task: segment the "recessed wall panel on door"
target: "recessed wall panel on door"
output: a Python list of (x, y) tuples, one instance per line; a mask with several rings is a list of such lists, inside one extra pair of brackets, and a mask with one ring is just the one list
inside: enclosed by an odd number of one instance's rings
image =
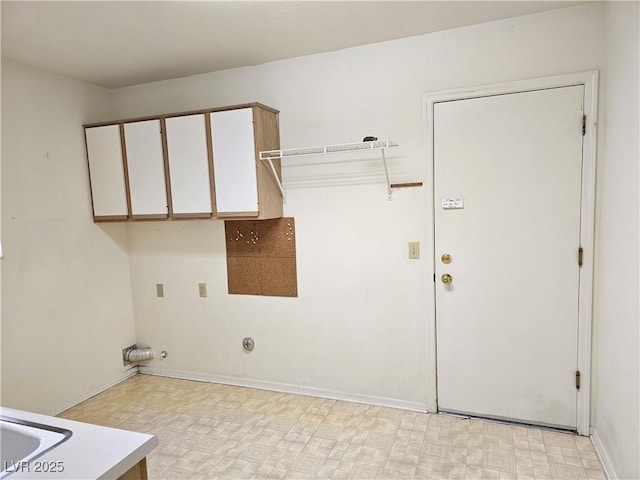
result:
[(168, 205), (160, 120), (153, 120), (128, 123), (124, 124), (126, 152), (129, 178), (132, 216), (140, 218), (166, 218), (169, 212)]
[(211, 216), (212, 206), (210, 172), (205, 120), (205, 114), (198, 114), (166, 118), (166, 127), (167, 149), (171, 191), (172, 211), (174, 216), (191, 217)]
[(127, 219), (128, 211), (126, 191), (126, 185), (120, 131), (119, 125), (109, 125), (87, 128), (85, 130), (85, 134), (89, 167), (94, 217), (97, 220), (104, 220)]
[(211, 128), (215, 182), (216, 209), (218, 216), (258, 216), (259, 211), (258, 198), (258, 188), (253, 113), (252, 107), (232, 110), (220, 111), (211, 113)]

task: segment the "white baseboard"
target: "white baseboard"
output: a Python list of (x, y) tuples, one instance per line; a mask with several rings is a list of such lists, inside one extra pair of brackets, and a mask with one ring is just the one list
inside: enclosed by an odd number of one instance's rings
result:
[(243, 379), (196, 372), (159, 369), (139, 365), (139, 373), (144, 374), (190, 380), (238, 386), (302, 395), (381, 406), (425, 413), (427, 409), (426, 403), (414, 402), (396, 399), (328, 390), (324, 389), (248, 379)]
[(120, 373), (111, 377), (109, 380), (101, 384), (90, 389), (64, 405), (56, 408), (51, 412), (43, 412), (48, 415), (55, 416), (102, 392), (127, 379), (137, 374), (138, 372), (138, 367), (134, 365)]
[(608, 480), (613, 480), (619, 478), (615, 471), (614, 467), (600, 438), (596, 429), (592, 427), (590, 430), (590, 437), (595, 449), (597, 455), (603, 467), (605, 475)]

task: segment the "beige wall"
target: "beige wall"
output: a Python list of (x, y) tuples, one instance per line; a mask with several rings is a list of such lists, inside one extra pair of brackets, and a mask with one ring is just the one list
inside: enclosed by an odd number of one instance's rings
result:
[(5, 257), (2, 261), (2, 406), (54, 414), (127, 375), (121, 359), (121, 349), (135, 341), (126, 241), (126, 227), (122, 225), (96, 226), (92, 220), (82, 123), (112, 116), (109, 91), (74, 80), (3, 61), (2, 69), (2, 238)]
[(596, 279), (594, 302), (594, 381), (592, 411), (592, 423), (597, 437), (605, 447), (609, 464), (619, 478), (640, 479), (640, 448), (639, 317), (639, 223), (638, 219), (639, 185), (639, 94), (640, 82), (639, 67), (640, 43), (639, 4), (635, 2), (606, 2), (605, 7), (604, 61), (601, 78), (601, 106), (599, 134), (599, 158), (597, 212), (597, 246)]
[[(188, 222), (136, 224), (128, 228), (132, 284), (138, 341), (169, 351), (168, 359), (149, 362), (149, 368), (161, 373), (269, 386), (424, 409), (428, 398), (428, 319), (433, 307), (431, 296), (433, 268), (430, 167), (427, 163), (424, 94), (439, 90), (597, 69), (601, 66), (602, 5), (588, 5), (357, 48), (115, 90), (114, 103), (116, 116), (128, 117), (258, 101), (280, 109), (282, 147), (353, 142), (369, 134), (397, 141), (402, 147), (387, 151), (392, 181), (424, 181), (424, 187), (398, 190), (388, 202), (380, 154), (354, 154), (346, 162), (330, 157), (286, 161), (283, 175), (287, 190), (286, 215), (296, 218), (299, 297), (294, 299), (230, 296), (226, 292), (223, 222)], [(407, 241), (421, 241), (422, 259), (407, 260)], [(251, 354), (245, 354), (240, 343), (245, 336), (253, 336), (257, 346)], [(201, 300), (197, 295), (198, 282), (208, 282), (209, 297)], [(155, 283), (165, 283), (165, 298), (155, 298)]]

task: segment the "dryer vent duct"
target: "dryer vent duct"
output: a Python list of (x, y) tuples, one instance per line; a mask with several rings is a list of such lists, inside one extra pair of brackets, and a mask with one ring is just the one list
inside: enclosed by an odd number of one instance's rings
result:
[(155, 354), (151, 347), (138, 348), (136, 344), (126, 348), (122, 352), (124, 365), (128, 365), (134, 363), (150, 360), (154, 358)]

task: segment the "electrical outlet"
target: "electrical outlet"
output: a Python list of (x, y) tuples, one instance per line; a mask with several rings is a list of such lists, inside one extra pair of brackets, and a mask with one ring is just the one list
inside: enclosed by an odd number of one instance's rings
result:
[(207, 297), (207, 287), (206, 283), (199, 283), (199, 296), (202, 297)]
[(411, 259), (419, 259), (420, 257), (420, 243), (418, 242), (409, 242), (408, 245), (408, 258)]
[(164, 297), (164, 288), (163, 284), (159, 284), (156, 284), (156, 289), (157, 297)]

